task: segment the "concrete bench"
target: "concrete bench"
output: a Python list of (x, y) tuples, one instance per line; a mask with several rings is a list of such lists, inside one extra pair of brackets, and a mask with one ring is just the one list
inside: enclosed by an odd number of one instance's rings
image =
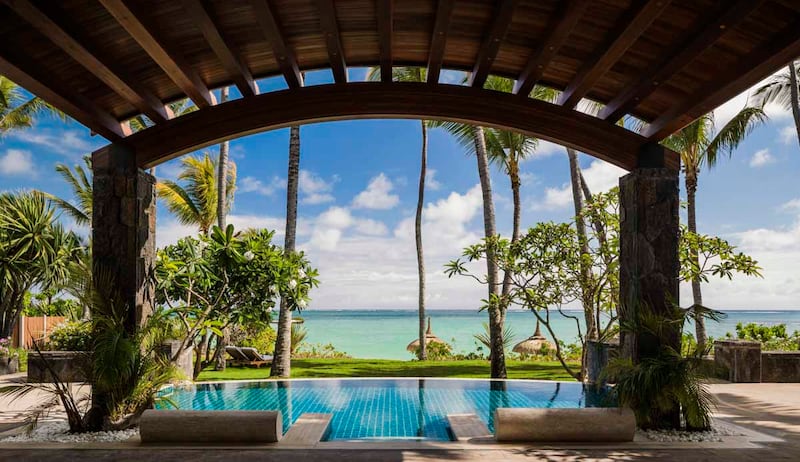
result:
[(493, 437), (487, 426), (474, 414), (448, 414), (447, 418), (451, 432), (456, 441), (464, 442), (476, 438), (482, 438)]
[(252, 411), (234, 410), (212, 411), (182, 410), (146, 410), (141, 417), (139, 424), (140, 435), (142, 443), (272, 443), (279, 442), (282, 436), (282, 417), (279, 411)]
[(613, 408), (545, 409), (538, 408), (498, 408), (495, 413), (494, 425), (496, 440), (503, 442), (628, 442), (633, 440), (636, 427), (635, 417), (631, 409)]

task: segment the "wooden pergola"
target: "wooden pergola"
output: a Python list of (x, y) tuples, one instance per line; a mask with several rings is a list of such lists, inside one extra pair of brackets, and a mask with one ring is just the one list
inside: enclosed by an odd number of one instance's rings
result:
[[(577, 149), (631, 171), (621, 180), (622, 232), (622, 301), (643, 300), (661, 309), (677, 298), (678, 156), (657, 144), (666, 136), (760, 81), (800, 54), (800, 2), (791, 0), (179, 0), (0, 0), (0, 73), (54, 105), (112, 143), (94, 154), (93, 254), (96, 264), (116, 267), (119, 287), (132, 304), (132, 326), (150, 311), (152, 292), (145, 282), (154, 254), (155, 211), (154, 180), (142, 169), (223, 140), (291, 125), (353, 118), (408, 118), (445, 119), (516, 130)], [(394, 66), (417, 66), (427, 69), (427, 83), (399, 83), (391, 80)], [(382, 82), (348, 82), (348, 67), (380, 67)], [(303, 70), (331, 69), (333, 84), (304, 87)], [(490, 74), (515, 80), (513, 94), (499, 93), (483, 88)], [(537, 84), (563, 91), (555, 104), (535, 100), (528, 95)], [(281, 75), (288, 89), (260, 94), (258, 79)], [(188, 97), (199, 110), (176, 118), (166, 104)], [(242, 97), (219, 105), (212, 90), (234, 85)], [(465, 86), (441, 82), (444, 70), (468, 71)], [(639, 134), (616, 124), (628, 115), (647, 123)], [(583, 98), (602, 104), (599, 115), (588, 115), (578, 109)], [(131, 134), (129, 119), (144, 116), (151, 126)]]

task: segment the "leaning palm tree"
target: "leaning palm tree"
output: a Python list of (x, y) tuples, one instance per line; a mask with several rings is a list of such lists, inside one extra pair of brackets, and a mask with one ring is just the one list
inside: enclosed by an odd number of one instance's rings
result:
[[(703, 166), (714, 167), (720, 153), (730, 155), (754, 128), (765, 121), (767, 117), (760, 107), (745, 107), (715, 134), (713, 112), (704, 115), (664, 140), (663, 144), (676, 152), (680, 155), (684, 174), (687, 202), (688, 228), (690, 232), (697, 233), (696, 210), (696, 196), (699, 174)], [(695, 319), (698, 348), (703, 350), (707, 342), (707, 336), (704, 318), (699, 316)], [(692, 279), (693, 306), (703, 307), (700, 278)], [(698, 255), (692, 257), (697, 264)]]
[(798, 142), (800, 143), (800, 102), (797, 72), (798, 74), (798, 62), (792, 61), (787, 66), (787, 71), (774, 76), (770, 81), (759, 88), (754, 95), (755, 101), (762, 106), (768, 103), (776, 103), (785, 109), (791, 110), (796, 128)]
[[(296, 242), (298, 191), (299, 179), (300, 143), (300, 126), (291, 126), (290, 131), (290, 136), (287, 181), (287, 199), (285, 232), (284, 251), (287, 255), (294, 251)], [(273, 362), (271, 368), (271, 376), (278, 377), (289, 377), (291, 372), (292, 335), (292, 310), (295, 306), (290, 306), (288, 300), (282, 296), (279, 307), (279, 316)]]
[[(425, 341), (426, 329), (425, 294), (426, 290), (425, 271), (422, 236), (422, 215), (424, 204), (425, 181), (427, 170), (428, 121), (421, 120), (421, 135), (422, 139), (420, 173), (418, 187), (418, 198), (415, 217), (415, 236), (418, 270), (418, 311), (419, 317), (418, 330), (420, 346), (418, 350), (418, 360), (427, 360), (427, 346)], [(427, 82), (427, 76), (425, 68), (415, 67), (399, 67), (393, 69), (393, 80), (401, 82)], [(368, 74), (368, 80), (378, 81), (381, 77), (379, 67), (371, 68)]]
[(87, 155), (83, 157), (83, 165), (78, 164), (71, 168), (64, 164), (58, 163), (55, 168), (57, 172), (68, 184), (72, 190), (74, 203), (68, 200), (61, 198), (48, 193), (42, 193), (47, 197), (60, 209), (75, 221), (78, 225), (85, 226), (90, 226), (91, 224), (93, 197), (92, 174), (91, 156)]
[(0, 137), (11, 131), (31, 127), (33, 124), (37, 115), (48, 114), (56, 115), (61, 118), (65, 118), (64, 114), (51, 106), (40, 98), (27, 95), (22, 88), (4, 76), (0, 75)]
[[(156, 184), (158, 197), (164, 200), (168, 209), (175, 215), (181, 224), (197, 226), (202, 234), (207, 234), (217, 219), (217, 161), (206, 152), (202, 157), (187, 157), (182, 160), (183, 169), (178, 177), (178, 182), (167, 180), (160, 181)], [(235, 191), (236, 173), (235, 164), (231, 163), (228, 173), (226, 190), (227, 198), (226, 202), (229, 208)]]

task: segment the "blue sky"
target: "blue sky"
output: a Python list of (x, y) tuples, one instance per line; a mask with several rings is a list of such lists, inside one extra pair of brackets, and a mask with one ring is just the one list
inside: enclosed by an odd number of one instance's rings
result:
[[(419, 170), (420, 122), (401, 120), (362, 120), (309, 125), (301, 128), (301, 171), (298, 243), (320, 269), (322, 285), (314, 293), (311, 308), (414, 308), (416, 304), (416, 269), (413, 238), (413, 219)], [(770, 121), (754, 132), (729, 160), (722, 160), (714, 170), (701, 173), (698, 200), (699, 231), (723, 236), (761, 261), (765, 278), (713, 282), (704, 289), (707, 305), (729, 309), (800, 308), (800, 189), (796, 183), (800, 166), (800, 152), (789, 113), (769, 107)], [(482, 232), (481, 200), (475, 160), (446, 133), (432, 129), (429, 139), (429, 174), (425, 205), (424, 235), (430, 308), (476, 308), (484, 290), (466, 279), (448, 280), (440, 271), (445, 262), (458, 256), (462, 247), (478, 240)], [(106, 143), (78, 123), (43, 119), (33, 128), (0, 139), (0, 190), (35, 188), (68, 197), (69, 188), (54, 172), (55, 163), (77, 164), (83, 155)], [(288, 129), (248, 136), (231, 142), (231, 154), (238, 167), (238, 188), (230, 221), (239, 227), (260, 226), (278, 230), (278, 239), (282, 242), (288, 143)], [(523, 227), (545, 220), (569, 220), (572, 208), (567, 159), (563, 147), (542, 142), (533, 158), (523, 163)], [(580, 162), (594, 192), (614, 186), (622, 170), (584, 155)], [(506, 177), (495, 168), (493, 178), (499, 231), (507, 235), (511, 225), (510, 185)], [(158, 244), (168, 244), (194, 231), (178, 224), (163, 207), (158, 207)], [(720, 126), (744, 104), (745, 93), (715, 111)], [(157, 177), (174, 178), (180, 168), (180, 158), (157, 167)], [(330, 83), (330, 72), (309, 73), (306, 84)], [(286, 87), (281, 78), (260, 81), (262, 92)], [(351, 68), (351, 80), (363, 80), (365, 71)], [(690, 292), (682, 289), (684, 302)]]

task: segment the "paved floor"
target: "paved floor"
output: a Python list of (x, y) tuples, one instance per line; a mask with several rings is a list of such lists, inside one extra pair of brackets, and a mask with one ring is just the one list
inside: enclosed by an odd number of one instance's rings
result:
[(725, 462), (732, 461), (760, 462), (779, 461), (800, 461), (800, 384), (716, 384), (711, 386), (711, 392), (719, 399), (718, 417), (749, 429), (783, 439), (785, 441), (762, 444), (757, 448), (746, 449), (721, 447), (692, 449), (672, 447), (649, 449), (613, 446), (578, 449), (550, 449), (541, 447), (500, 446), (495, 444), (490, 448), (466, 449), (396, 448), (376, 449), (374, 445), (364, 445), (363, 449), (339, 447), (330, 449), (218, 448), (213, 447), (171, 448), (143, 448), (139, 446), (120, 447), (112, 449), (98, 447), (37, 449), (0, 448), (0, 460), (18, 461), (39, 460), (54, 462), (82, 460), (135, 461), (237, 461), (242, 460), (265, 461), (337, 461), (358, 462), (365, 461), (413, 462), (442, 460), (463, 461), (562, 461), (571, 462), (644, 460), (649, 461)]

